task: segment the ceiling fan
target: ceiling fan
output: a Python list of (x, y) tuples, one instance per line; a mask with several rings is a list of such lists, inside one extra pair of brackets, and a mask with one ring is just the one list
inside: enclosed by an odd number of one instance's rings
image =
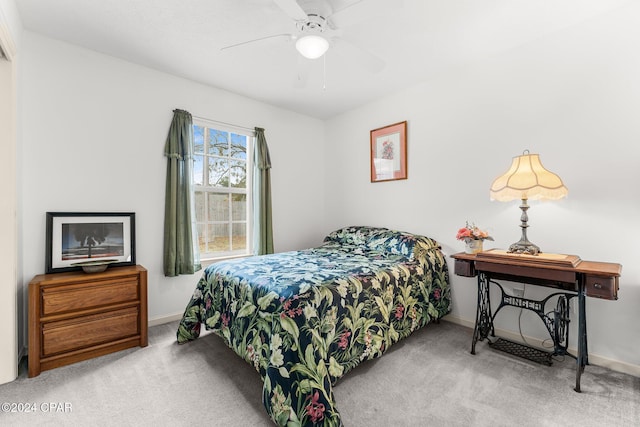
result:
[(341, 50), (345, 55), (359, 63), (365, 68), (373, 72), (378, 72), (384, 68), (385, 64), (383, 60), (370, 52), (350, 42), (344, 37), (342, 28), (362, 22), (401, 6), (401, 1), (395, 0), (360, 0), (334, 12), (328, 1), (324, 0), (271, 0), (295, 22), (295, 32), (267, 36), (223, 47), (222, 50), (229, 49), (252, 43), (275, 38), (286, 38), (295, 42), (296, 49), (304, 58), (313, 59), (322, 58), (329, 48)]

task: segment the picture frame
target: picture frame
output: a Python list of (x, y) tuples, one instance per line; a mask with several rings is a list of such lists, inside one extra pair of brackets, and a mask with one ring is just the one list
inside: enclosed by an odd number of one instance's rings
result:
[(60, 272), (81, 270), (83, 265), (107, 264), (116, 266), (135, 265), (135, 212), (46, 212), (46, 219), (45, 270), (47, 274)]
[(376, 129), (370, 131), (371, 173), (371, 182), (378, 182), (407, 179), (407, 121), (404, 121)]

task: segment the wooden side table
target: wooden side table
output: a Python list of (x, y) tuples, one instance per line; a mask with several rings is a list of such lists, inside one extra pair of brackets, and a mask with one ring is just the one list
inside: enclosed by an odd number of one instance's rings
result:
[(100, 273), (87, 274), (81, 271), (38, 275), (29, 283), (29, 309), (28, 316), (29, 346), (28, 353), (29, 377), (38, 376), (42, 370), (46, 370), (136, 346), (147, 347), (148, 339), (147, 288), (147, 269), (137, 266), (112, 267)]
[[(592, 297), (613, 300), (618, 299), (619, 281), (622, 265), (614, 263), (583, 261), (576, 255), (550, 254), (540, 254), (535, 256), (524, 254), (510, 254), (504, 251), (495, 249), (475, 254), (458, 253), (451, 256), (455, 259), (454, 271), (456, 275), (467, 277), (477, 277), (478, 289), (477, 310), (471, 350), (471, 354), (475, 354), (476, 341), (487, 339), (492, 347), (545, 364), (550, 365), (552, 355), (568, 355), (576, 359), (576, 382), (575, 391), (580, 392), (580, 377), (588, 360), (585, 297)], [(554, 343), (554, 352), (547, 352), (499, 338), (494, 341), (488, 340), (489, 336), (495, 338), (494, 320), (499, 311), (506, 306), (511, 306), (533, 311), (541, 318)], [(557, 291), (539, 301), (514, 296), (506, 294), (498, 280), (524, 283), (556, 289)], [(568, 352), (569, 329), (568, 325), (570, 321), (569, 301), (576, 296), (578, 300), (578, 348), (575, 356)], [(493, 315), (489, 291), (490, 284), (496, 285), (501, 293), (500, 302)], [(552, 300), (557, 300), (556, 308), (551, 312), (544, 307)]]

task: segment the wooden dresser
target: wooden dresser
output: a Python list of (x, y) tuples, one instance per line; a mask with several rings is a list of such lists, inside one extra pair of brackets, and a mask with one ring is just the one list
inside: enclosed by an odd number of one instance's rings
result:
[(101, 273), (88, 274), (81, 271), (75, 272), (37, 275), (29, 284), (29, 304), (28, 321), (29, 347), (28, 351), (29, 377), (37, 376), (42, 371), (137, 346), (145, 347), (148, 343), (147, 294), (147, 269), (139, 266), (112, 267)]

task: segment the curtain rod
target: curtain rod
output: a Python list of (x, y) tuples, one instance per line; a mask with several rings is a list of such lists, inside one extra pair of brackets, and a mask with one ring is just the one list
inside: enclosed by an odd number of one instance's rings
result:
[(238, 129), (247, 130), (245, 131), (255, 132), (255, 128), (251, 128), (243, 126), (215, 120), (207, 118), (194, 115), (192, 115), (193, 118), (207, 122), (218, 124), (226, 126), (234, 127)]

